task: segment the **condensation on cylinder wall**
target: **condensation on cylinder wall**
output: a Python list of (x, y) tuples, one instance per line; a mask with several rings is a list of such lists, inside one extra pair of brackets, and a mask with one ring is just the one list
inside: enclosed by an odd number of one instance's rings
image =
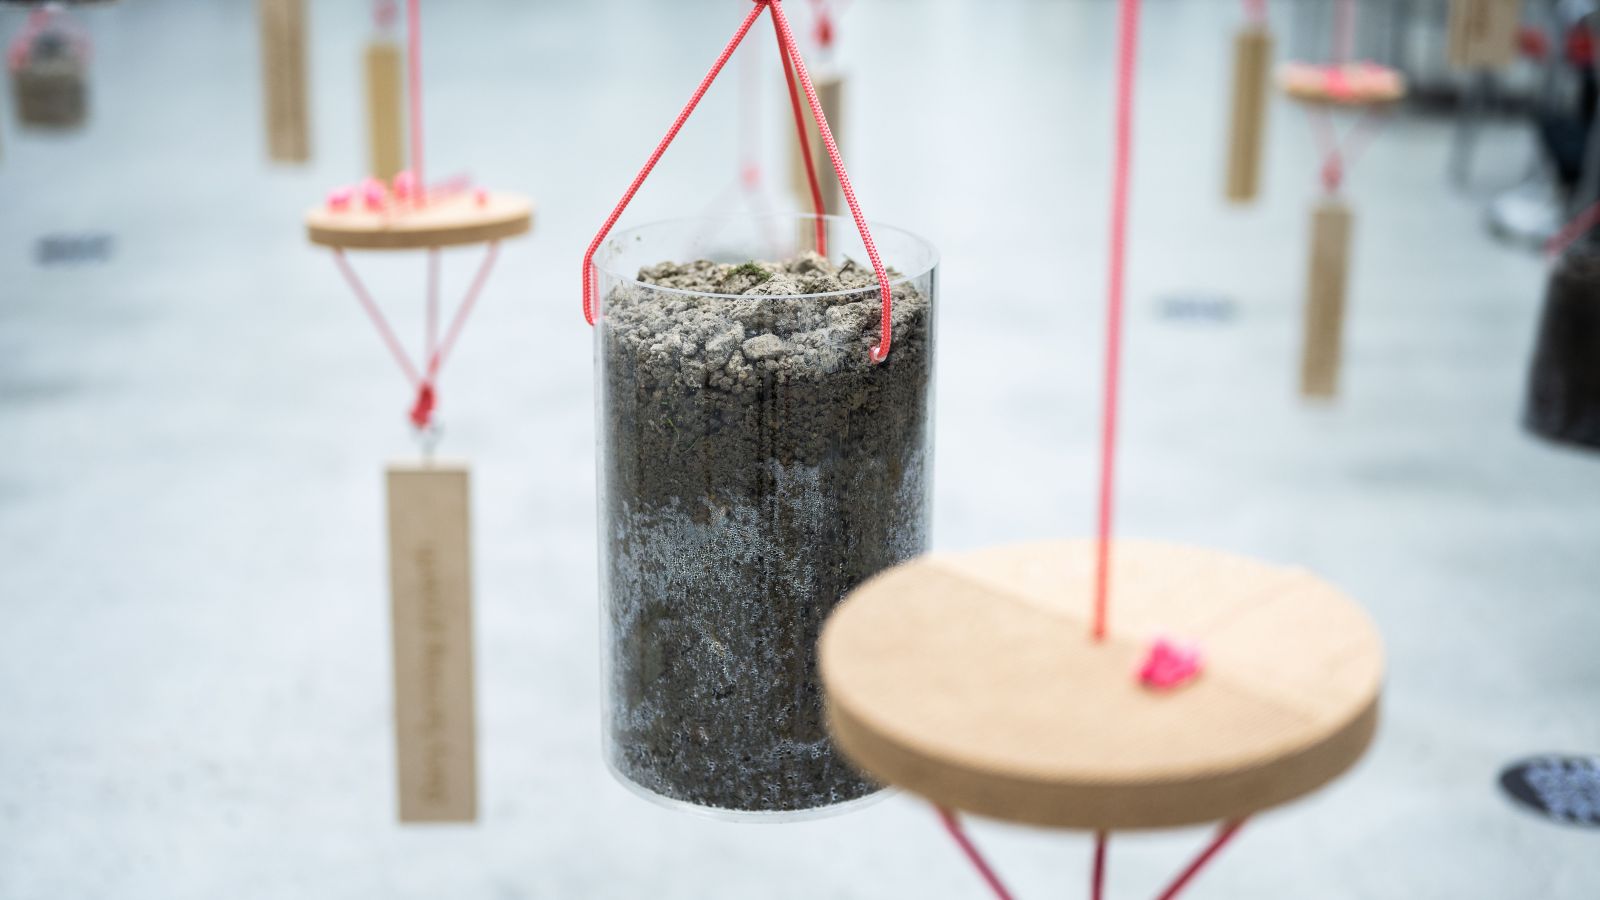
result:
[(1301, 375), (1301, 394), (1311, 398), (1334, 398), (1338, 392), (1342, 350), (1352, 214), (1343, 201), (1335, 196), (1320, 200), (1313, 213), (1308, 272)]
[(1249, 25), (1235, 37), (1230, 137), (1226, 186), (1226, 197), (1232, 203), (1245, 203), (1254, 200), (1259, 190), (1261, 162), (1269, 94), (1269, 82), (1273, 43), (1271, 35), (1263, 25)]
[(699, 219), (645, 226), (611, 236), (597, 260), (601, 303), (596, 335), (602, 589), (608, 762), (622, 781), (654, 799), (730, 814), (794, 814), (860, 799), (878, 791), (836, 752), (826, 732), (814, 644), (827, 613), (864, 579), (926, 550), (931, 459), (931, 390), (936, 254), (924, 241), (893, 228), (872, 229), (893, 280), (893, 341), (888, 361), (874, 365), (868, 352), (879, 339), (881, 297), (851, 220), (827, 216), (829, 260), (800, 255), (814, 245), (815, 217), (777, 216), (735, 221), (721, 231)]

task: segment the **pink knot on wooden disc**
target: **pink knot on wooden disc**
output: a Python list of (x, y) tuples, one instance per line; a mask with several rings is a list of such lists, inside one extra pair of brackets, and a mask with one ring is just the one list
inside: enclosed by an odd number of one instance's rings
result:
[(396, 174), (393, 179), (393, 192), (399, 200), (408, 200), (416, 196), (418, 184), (415, 174), (409, 170), (404, 170)]
[(351, 185), (332, 189), (327, 196), (327, 203), (330, 208), (340, 212), (348, 209), (356, 191)]
[(487, 206), (489, 198), (488, 192), (485, 189), (479, 188), (474, 191), (474, 198), (477, 206), (482, 207)]
[(360, 193), (365, 207), (370, 211), (379, 211), (384, 208), (387, 197), (387, 191), (382, 182), (375, 178), (368, 177), (360, 184)]
[(1168, 690), (1184, 685), (1198, 676), (1203, 668), (1200, 651), (1196, 645), (1181, 643), (1163, 638), (1156, 638), (1138, 672), (1139, 681), (1146, 687), (1157, 690)]

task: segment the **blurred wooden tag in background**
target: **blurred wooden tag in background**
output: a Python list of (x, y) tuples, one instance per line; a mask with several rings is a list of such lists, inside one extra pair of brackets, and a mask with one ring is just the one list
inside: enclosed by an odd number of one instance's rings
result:
[(471, 579), (469, 473), (464, 464), (396, 463), (387, 472), (399, 813), (401, 822), (468, 822), (476, 819), (476, 754)]
[(1342, 338), (1352, 216), (1348, 207), (1339, 198), (1329, 197), (1319, 202), (1313, 213), (1305, 317), (1301, 380), (1301, 394), (1308, 397), (1331, 398), (1337, 395), (1342, 349)]
[(1245, 203), (1254, 199), (1258, 192), (1270, 79), (1270, 71), (1273, 43), (1271, 35), (1264, 25), (1254, 24), (1243, 28), (1235, 38), (1231, 121), (1226, 188), (1226, 198), (1232, 203)]
[(309, 109), (307, 75), (305, 0), (258, 0), (258, 9), (263, 67), (263, 83), (269, 159), (281, 162), (306, 162), (309, 158)]
[[(843, 191), (807, 100), (802, 92), (801, 100), (811, 156), (821, 190), (826, 214), (842, 214), (844, 207)], [(844, 77), (836, 73), (818, 73), (813, 76), (813, 84), (836, 143), (844, 152)], [(783, 116), (791, 152), (791, 185), (804, 213), (813, 212), (809, 179), (791, 114)]]
[(370, 175), (387, 182), (406, 167), (403, 140), (403, 67), (401, 49), (395, 42), (380, 40), (368, 44), (364, 58), (367, 99), (368, 138)]
[(1451, 0), (1448, 27), (1448, 59), (1451, 66), (1458, 68), (1498, 68), (1510, 65), (1517, 58), (1521, 0)]

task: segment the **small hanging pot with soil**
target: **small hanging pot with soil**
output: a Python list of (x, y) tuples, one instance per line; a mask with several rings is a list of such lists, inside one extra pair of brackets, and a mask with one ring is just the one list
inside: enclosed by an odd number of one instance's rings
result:
[(18, 121), (24, 126), (48, 129), (69, 129), (81, 127), (87, 116), (87, 75), (89, 48), (87, 36), (77, 24), (58, 11), (46, 8), (33, 11), (24, 28), (13, 40), (8, 49), (7, 60)]
[(880, 363), (870, 353), (879, 340), (881, 296), (849, 219), (823, 218), (832, 255), (811, 251), (817, 218), (795, 215), (723, 229), (757, 237), (741, 249), (703, 245), (704, 224), (694, 219), (646, 226), (611, 236), (596, 261), (601, 302), (596, 330), (599, 383), (601, 567), (608, 703), (607, 762), (625, 782), (658, 797), (732, 812), (795, 812), (856, 800), (877, 790), (837, 754), (825, 730), (815, 653), (819, 628), (838, 601), (872, 575), (924, 552), (927, 547), (933, 311), (937, 254), (923, 240), (893, 229), (873, 227), (885, 259), (890, 261), (892, 354)]

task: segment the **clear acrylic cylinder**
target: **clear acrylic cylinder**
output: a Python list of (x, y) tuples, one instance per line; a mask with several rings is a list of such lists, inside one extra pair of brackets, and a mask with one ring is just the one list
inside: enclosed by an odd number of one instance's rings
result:
[(826, 732), (814, 647), (824, 618), (847, 593), (871, 575), (925, 551), (928, 541), (936, 252), (926, 241), (894, 228), (872, 227), (892, 286), (893, 341), (887, 361), (873, 363), (868, 352), (879, 341), (881, 304), (876, 279), (851, 219), (821, 216), (829, 254), (815, 255), (817, 216), (679, 220), (639, 227), (612, 235), (596, 257), (598, 309), (596, 330), (600, 560), (607, 762), (623, 783), (656, 800), (732, 815), (789, 816), (862, 799), (878, 791), (835, 751)]

